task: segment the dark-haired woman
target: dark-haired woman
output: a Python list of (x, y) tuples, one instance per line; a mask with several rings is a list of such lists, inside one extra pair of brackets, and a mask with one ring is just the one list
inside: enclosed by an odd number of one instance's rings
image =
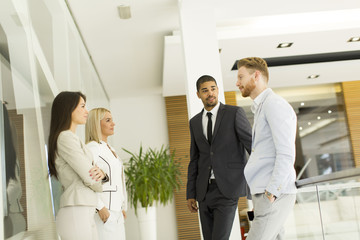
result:
[(94, 219), (95, 210), (97, 202), (97, 196), (95, 192), (102, 192), (102, 183), (106, 177), (98, 167), (94, 165), (91, 152), (86, 148), (84, 144), (75, 133), (78, 125), (86, 123), (88, 112), (85, 106), (86, 97), (81, 92), (62, 92), (55, 97), (52, 105), (49, 144), (48, 161), (50, 174), (58, 179), (62, 185), (64, 190), (60, 198), (60, 209), (56, 218), (56, 225), (58, 233), (62, 240), (98, 239), (98, 236)]

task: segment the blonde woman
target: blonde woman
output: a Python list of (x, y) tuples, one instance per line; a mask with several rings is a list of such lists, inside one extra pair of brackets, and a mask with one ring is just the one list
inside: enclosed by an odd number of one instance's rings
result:
[(98, 203), (97, 207), (98, 213), (95, 217), (95, 221), (98, 229), (99, 239), (104, 239), (109, 240), (113, 239), (120, 240), (124, 240), (125, 236), (124, 219), (126, 218), (127, 198), (125, 183), (123, 163), (114, 150), (108, 143), (108, 137), (114, 134), (114, 128), (115, 124), (110, 111), (104, 108), (97, 108), (90, 111), (87, 123), (86, 124), (86, 140), (87, 146), (93, 154), (97, 166), (98, 166), (109, 176), (109, 181), (103, 185), (103, 192), (98, 194)]

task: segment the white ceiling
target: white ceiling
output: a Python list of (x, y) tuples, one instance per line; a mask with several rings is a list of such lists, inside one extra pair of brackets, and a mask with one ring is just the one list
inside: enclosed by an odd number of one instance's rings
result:
[[(230, 71), (236, 59), (249, 56), (272, 57), (334, 52), (360, 50), (360, 42), (352, 43), (347, 43), (350, 37), (360, 37), (360, 0), (307, 0), (292, 2), (281, 0), (265, 1), (213, 0), (218, 32), (219, 46), (222, 50), (220, 56), (224, 85), (225, 90), (235, 90), (236, 71)], [(144, 1), (126, 0), (67, 0), (72, 12), (110, 98), (116, 98), (129, 95), (142, 94), (153, 91), (162, 92), (162, 86), (163, 76), (171, 72), (175, 87), (177, 82), (183, 83), (184, 69), (175, 67), (177, 62), (182, 61), (181, 43), (178, 41), (175, 52), (167, 61), (175, 61), (168, 67), (163, 67), (164, 56), (165, 38), (179, 32), (178, 0), (148, 0)], [(322, 83), (355, 80), (360, 80), (360, 60), (339, 62), (311, 64), (270, 68), (270, 87), (308, 85)], [(118, 18), (117, 6), (123, 4), (130, 4), (132, 18), (125, 20)], [(282, 42), (294, 42), (293, 47), (285, 49), (277, 49), (276, 46)], [(315, 81), (306, 79), (310, 74), (319, 74), (320, 78)], [(172, 38), (181, 38), (176, 34)]]

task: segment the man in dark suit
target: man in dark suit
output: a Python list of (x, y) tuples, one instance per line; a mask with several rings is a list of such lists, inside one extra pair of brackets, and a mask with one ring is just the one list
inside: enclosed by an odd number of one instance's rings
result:
[(212, 76), (204, 75), (197, 80), (197, 95), (203, 101), (204, 109), (190, 120), (191, 145), (190, 154), (190, 162), (188, 168), (187, 197), (188, 207), (191, 212), (197, 212), (198, 208), (196, 202), (198, 200), (201, 225), (204, 239), (207, 240), (225, 240), (229, 239), (237, 206), (238, 198), (247, 195), (247, 186), (244, 176), (244, 169), (246, 162), (246, 157), (245, 148), (250, 155), (251, 143), (251, 127), (242, 108), (223, 104), (218, 102), (218, 89), (216, 81)]

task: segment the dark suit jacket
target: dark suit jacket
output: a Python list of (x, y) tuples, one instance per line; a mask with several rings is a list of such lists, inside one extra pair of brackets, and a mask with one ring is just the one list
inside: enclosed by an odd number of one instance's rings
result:
[(211, 168), (213, 169), (217, 184), (221, 192), (225, 197), (234, 199), (242, 196), (246, 196), (247, 192), (247, 186), (244, 175), (244, 168), (247, 161), (245, 152), (245, 148), (250, 155), (252, 138), (251, 133), (251, 127), (242, 108), (235, 106), (225, 105), (221, 103), (217, 114), (212, 140), (212, 144), (210, 145), (203, 133), (202, 118), (203, 110), (190, 120), (191, 145), (190, 154), (190, 162), (188, 168), (187, 199), (194, 198), (198, 201), (202, 201), (207, 191), (208, 182)]

